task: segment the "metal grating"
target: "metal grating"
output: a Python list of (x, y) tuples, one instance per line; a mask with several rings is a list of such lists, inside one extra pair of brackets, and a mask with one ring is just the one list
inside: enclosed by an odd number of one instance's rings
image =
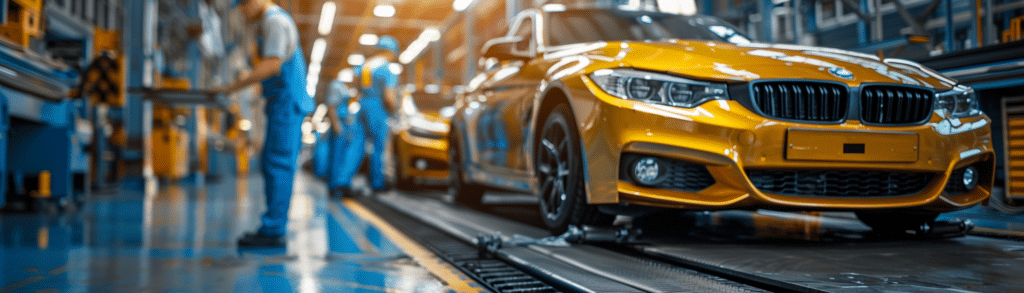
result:
[[(660, 160), (668, 165), (668, 171), (662, 176), (666, 177), (658, 183), (650, 187), (662, 189), (695, 192), (705, 189), (715, 184), (715, 180), (705, 166), (698, 164), (672, 159), (657, 157)], [(626, 166), (631, 166), (634, 161), (640, 159), (642, 155), (632, 154), (623, 154), (620, 166), (620, 180), (635, 184), (628, 172), (631, 169)], [(653, 157), (644, 155), (643, 157)]]
[(923, 123), (932, 113), (934, 93), (930, 90), (898, 86), (865, 86), (861, 92), (861, 114), (863, 122), (878, 124), (910, 124)]
[(368, 200), (362, 200), (361, 203), (371, 209), (389, 215), (388, 222), (400, 229), (445, 260), (450, 263), (494, 292), (507, 293), (532, 292), (541, 293), (553, 293), (561, 291), (527, 274), (503, 261), (487, 257), (482, 257), (476, 247), (461, 241), (441, 231), (426, 225), (402, 213), (390, 209), (379, 203)]
[(810, 170), (747, 170), (748, 177), (755, 187), (764, 193), (795, 196), (822, 197), (884, 197), (909, 195), (918, 193), (925, 189), (931, 181), (935, 174), (931, 173), (914, 173), (892, 172), (862, 171)]
[(1007, 198), (1020, 198), (1024, 197), (1024, 97), (1003, 99), (1004, 132), (1005, 176)]
[(753, 100), (761, 112), (770, 117), (792, 120), (816, 122), (839, 122), (844, 120), (847, 114), (849, 95), (847, 87), (836, 84), (812, 82), (768, 82), (754, 84), (752, 88)]

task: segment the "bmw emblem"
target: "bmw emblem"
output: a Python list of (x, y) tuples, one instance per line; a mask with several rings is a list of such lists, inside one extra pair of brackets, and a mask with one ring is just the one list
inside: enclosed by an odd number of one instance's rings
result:
[(849, 70), (842, 68), (837, 67), (833, 67), (828, 70), (832, 75), (833, 75), (840, 78), (847, 79), (851, 79), (853, 78), (853, 74)]

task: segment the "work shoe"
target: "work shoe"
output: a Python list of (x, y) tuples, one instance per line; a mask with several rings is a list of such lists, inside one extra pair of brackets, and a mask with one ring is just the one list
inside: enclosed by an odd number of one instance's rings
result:
[(353, 191), (348, 187), (335, 187), (330, 189), (330, 196), (333, 198), (339, 198), (350, 197), (353, 195)]
[(284, 236), (267, 236), (256, 233), (247, 233), (238, 240), (238, 248), (280, 248), (286, 246)]

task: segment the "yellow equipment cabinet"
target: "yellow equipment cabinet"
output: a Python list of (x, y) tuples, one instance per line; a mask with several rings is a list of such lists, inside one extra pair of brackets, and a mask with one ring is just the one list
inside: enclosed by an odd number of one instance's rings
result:
[[(188, 115), (188, 109), (177, 109), (158, 103), (154, 107), (154, 116), (152, 137), (151, 137), (153, 165), (154, 174), (162, 178), (173, 180), (180, 179), (188, 175), (189, 169), (189, 148), (190, 136), (186, 131), (174, 123), (175, 117), (179, 115)], [(163, 88), (172, 89), (188, 89), (189, 85), (187, 80), (163, 77), (160, 83)]]
[(17, 44), (28, 47), (30, 42), (31, 37), (40, 37), (42, 33), (41, 22), (42, 0), (10, 0), (7, 9), (7, 17), (4, 24), (0, 25), (0, 35)]
[(188, 133), (176, 127), (155, 127), (153, 130), (152, 145), (153, 155), (153, 165), (154, 173), (161, 178), (173, 179), (180, 179), (184, 177), (188, 174), (188, 149), (189, 137)]

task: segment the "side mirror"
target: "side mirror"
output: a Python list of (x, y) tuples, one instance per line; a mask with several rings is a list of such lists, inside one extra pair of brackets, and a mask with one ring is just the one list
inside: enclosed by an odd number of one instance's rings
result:
[(522, 41), (522, 36), (511, 36), (509, 37), (504, 37), (492, 39), (486, 42), (483, 48), (483, 52), (482, 57), (489, 58), (495, 58), (499, 60), (527, 60), (531, 59), (530, 56), (525, 56), (521, 54), (517, 54), (514, 50), (516, 44)]

